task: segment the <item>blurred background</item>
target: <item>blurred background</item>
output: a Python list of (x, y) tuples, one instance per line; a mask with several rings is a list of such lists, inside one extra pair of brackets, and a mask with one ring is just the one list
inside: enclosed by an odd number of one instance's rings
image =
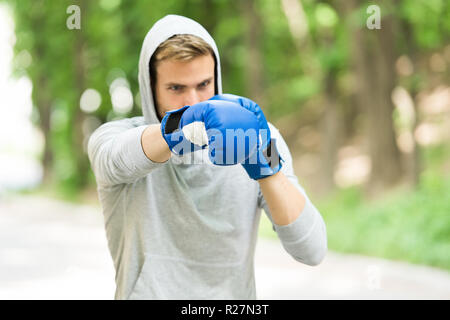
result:
[[(39, 240), (30, 235), (41, 230), (43, 237), (52, 237), (61, 247), (58, 252), (59, 259), (70, 254), (61, 239), (70, 233), (52, 234), (49, 221), (66, 221), (59, 227), (71, 229), (76, 219), (83, 233), (83, 223), (97, 226), (99, 249), (111, 267), (102, 228), (102, 219), (95, 181), (86, 153), (86, 144), (91, 133), (101, 124), (112, 120), (142, 115), (138, 84), (138, 59), (144, 37), (154, 23), (167, 14), (180, 14), (198, 21), (209, 31), (217, 43), (221, 57), (224, 92), (246, 96), (259, 103), (269, 121), (279, 129), (290, 148), (299, 181), (323, 216), (327, 225), (329, 249), (340, 254), (358, 254), (436, 268), (447, 273), (450, 268), (450, 2), (443, 0), (398, 0), (388, 1), (248, 0), (244, 1), (202, 0), (127, 1), (119, 0), (86, 1), (0, 0), (0, 238), (0, 266), (6, 278), (0, 279), (0, 298), (2, 282), (10, 291), (18, 280), (32, 276), (19, 268), (30, 261), (41, 266), (54, 265), (53, 251), (45, 251), (51, 257), (47, 259), (32, 256), (31, 244)], [(264, 240), (277, 238), (264, 214), (259, 231)], [(74, 4), (80, 9), (80, 29), (68, 29), (68, 23), (76, 12), (68, 8)], [(376, 19), (377, 8), (380, 14), (379, 29), (370, 27)], [(91, 247), (88, 231), (86, 241), (77, 251)], [(77, 269), (67, 261), (65, 276)], [(17, 242), (18, 234), (23, 234), (22, 242)], [(15, 273), (15, 282), (7, 279)]]

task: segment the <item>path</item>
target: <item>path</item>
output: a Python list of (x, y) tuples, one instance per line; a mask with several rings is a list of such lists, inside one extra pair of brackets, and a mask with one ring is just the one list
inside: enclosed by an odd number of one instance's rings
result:
[[(103, 219), (100, 209), (93, 206), (75, 205), (39, 197), (14, 197), (8, 199), (0, 198), (0, 299), (113, 299), (115, 289), (113, 264), (108, 251), (103, 224)], [(255, 261), (258, 299), (450, 299), (450, 273), (437, 269), (359, 256), (339, 254), (330, 251), (325, 259), (319, 266), (313, 267), (300, 264), (291, 258), (283, 249), (280, 242), (260, 239), (258, 243)]]

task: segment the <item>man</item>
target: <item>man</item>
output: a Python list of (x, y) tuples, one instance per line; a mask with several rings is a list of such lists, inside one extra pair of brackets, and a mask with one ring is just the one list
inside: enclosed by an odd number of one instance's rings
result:
[[(116, 299), (256, 299), (254, 272), (254, 254), (261, 208), (266, 212), (286, 251), (295, 259), (304, 264), (316, 265), (321, 262), (327, 250), (326, 228), (321, 215), (310, 201), (293, 172), (292, 161), (288, 148), (277, 129), (269, 123), (273, 154), (279, 154), (282, 161), (278, 164), (267, 163), (247, 164), (236, 161), (234, 165), (216, 165), (209, 148), (203, 147), (194, 152), (175, 152), (175, 143), (169, 137), (171, 133), (184, 133), (178, 138), (186, 140), (185, 131), (178, 130), (183, 123), (198, 123), (226, 128), (238, 121), (244, 126), (258, 130), (258, 124), (268, 127), (264, 117), (256, 104), (245, 98), (222, 95), (220, 60), (215, 42), (205, 29), (193, 20), (178, 15), (169, 15), (156, 22), (145, 38), (139, 59), (139, 82), (144, 116), (109, 122), (97, 129), (89, 140), (88, 153), (97, 182), (99, 198), (103, 208), (107, 238), (116, 271)], [(268, 150), (260, 138), (257, 145), (258, 161), (265, 161), (261, 155)], [(195, 110), (200, 110), (203, 118), (192, 119)], [(269, 169), (263, 176), (255, 167)], [(226, 114), (232, 110), (237, 117)]]

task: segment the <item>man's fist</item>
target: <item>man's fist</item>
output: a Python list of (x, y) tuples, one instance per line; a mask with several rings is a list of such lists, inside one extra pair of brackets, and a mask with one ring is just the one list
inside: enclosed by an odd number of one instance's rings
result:
[(231, 165), (244, 162), (257, 151), (260, 143), (259, 130), (260, 126), (256, 115), (250, 111), (233, 102), (216, 100), (209, 100), (190, 106), (185, 106), (179, 109), (172, 111), (166, 113), (161, 123), (161, 132), (170, 149), (174, 154), (181, 155), (185, 153), (192, 152), (209, 147), (209, 157), (212, 163), (219, 165)]
[(220, 95), (216, 95), (208, 101), (224, 101), (233, 102), (238, 104), (245, 109), (252, 112), (256, 117), (258, 121), (261, 139), (257, 152), (253, 154), (243, 162), (241, 163), (251, 179), (256, 180), (270, 176), (281, 170), (283, 160), (279, 154), (276, 145), (276, 139), (271, 138), (270, 128), (261, 108), (253, 101), (247, 98), (230, 94), (222, 94)]

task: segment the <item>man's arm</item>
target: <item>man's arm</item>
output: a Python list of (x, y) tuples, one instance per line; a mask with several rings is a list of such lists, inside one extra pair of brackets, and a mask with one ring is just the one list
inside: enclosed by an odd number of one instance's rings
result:
[(155, 162), (165, 162), (171, 157), (171, 152), (167, 144), (162, 135), (161, 131), (160, 124), (152, 124), (147, 127), (143, 132), (141, 137), (141, 141), (144, 153), (151, 160)]
[(296, 179), (291, 170), (290, 156), (285, 155), (285, 159), (287, 159), (286, 174), (282, 170), (270, 177), (258, 180), (261, 190), (262, 206), (272, 223), (274, 228), (286, 251), (296, 260), (305, 264), (313, 266), (318, 264), (323, 260), (327, 250), (327, 241), (326, 228), (322, 217), (315, 207), (308, 198), (305, 192), (300, 191), (300, 187), (297, 183)]
[[(91, 164), (92, 169), (96, 177), (97, 184), (104, 187), (127, 183), (132, 183), (145, 176), (153, 170), (161, 165), (168, 157), (164, 148), (165, 141), (160, 136), (159, 125), (146, 125), (142, 119), (138, 118), (130, 118), (128, 119), (118, 120), (106, 123), (101, 126), (91, 135), (88, 145), (88, 154)], [(144, 145), (146, 150), (144, 153)]]
[(306, 200), (301, 193), (287, 178), (281, 170), (275, 174), (266, 178), (256, 180), (258, 181), (263, 195), (270, 210), (272, 218), (274, 223), (281, 226), (290, 224), (295, 221), (303, 210)]
[(305, 191), (300, 185), (293, 169), (292, 158), (286, 143), (279, 132), (275, 127), (271, 126), (271, 131), (272, 135), (276, 140), (279, 153), (284, 160), (283, 166), (279, 172), (269, 177), (258, 180), (261, 190), (259, 198), (259, 206), (264, 209), (285, 249), (294, 259), (302, 263), (313, 266), (319, 264), (323, 259), (326, 254), (327, 248), (327, 242), (326, 227), (323, 219), (320, 213), (308, 197)]

